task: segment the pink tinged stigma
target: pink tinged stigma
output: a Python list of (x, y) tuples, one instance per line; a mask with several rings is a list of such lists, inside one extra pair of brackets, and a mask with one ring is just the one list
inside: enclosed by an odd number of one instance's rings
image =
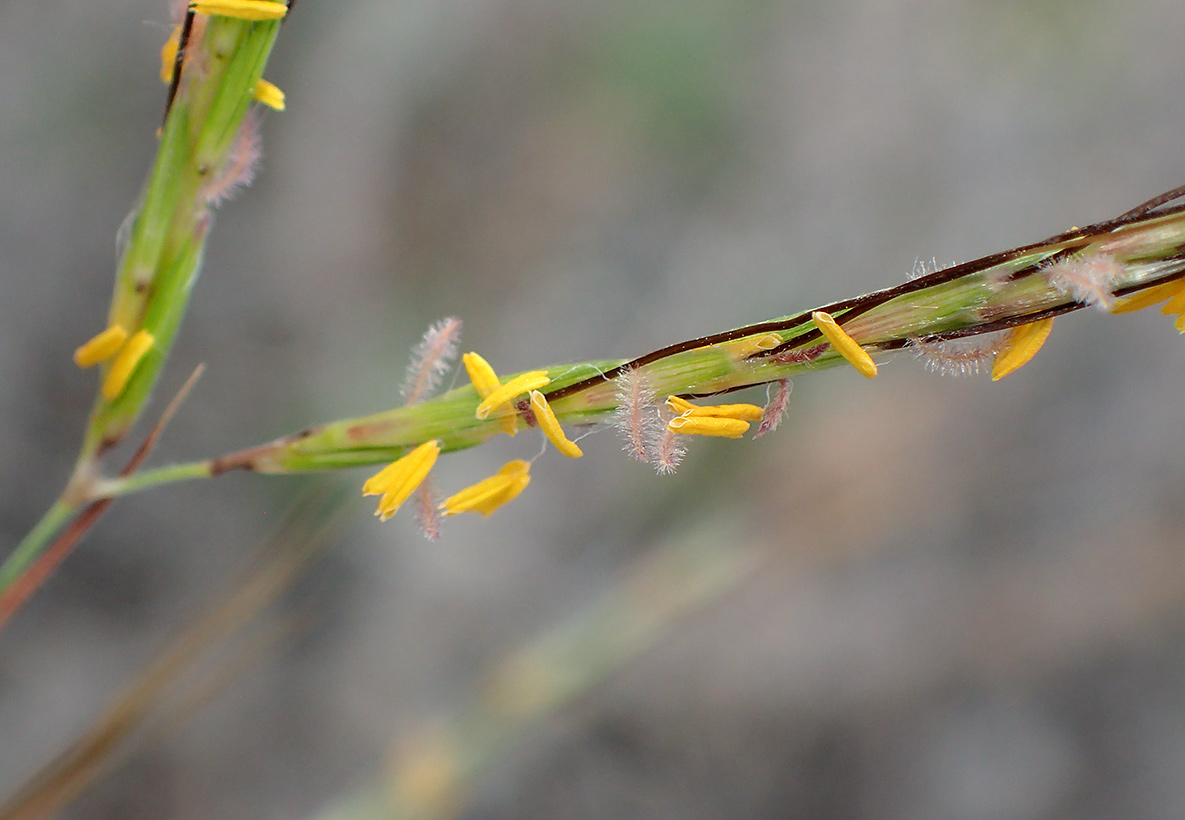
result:
[(645, 375), (635, 368), (623, 372), (616, 377), (617, 393), (617, 407), (614, 414), (616, 426), (623, 440), (623, 450), (636, 460), (647, 462), (651, 461), (651, 449), (656, 437), (661, 438), (662, 433), (654, 394)]
[(915, 357), (922, 360), (927, 371), (944, 376), (970, 376), (979, 374), (981, 370), (989, 367), (1002, 346), (1007, 332), (1003, 331), (970, 337), (950, 339), (925, 338), (911, 339), (909, 345), (915, 351)]
[(754, 436), (754, 440), (774, 430), (780, 425), (787, 409), (793, 385), (789, 379), (782, 379), (777, 384), (777, 391), (773, 398), (767, 401), (759, 427)]
[(429, 477), (417, 489), (415, 495), (415, 517), (418, 528), (424, 537), (430, 541), (436, 541), (440, 538), (442, 517), (438, 509), (438, 505), (440, 500)]
[(259, 116), (250, 110), (244, 118), (237, 134), (228, 151), (225, 163), (202, 189), (202, 196), (210, 207), (216, 207), (231, 199), (254, 181), (262, 156), (262, 139), (259, 126)]
[(771, 357), (771, 361), (782, 364), (803, 364), (817, 359), (830, 345), (823, 343), (804, 348), (789, 350), (778, 353)]
[(1124, 274), (1124, 266), (1111, 254), (1090, 253), (1085, 255), (1065, 257), (1042, 269), (1042, 273), (1050, 284), (1064, 294), (1079, 302), (1108, 312), (1114, 307), (1116, 300), (1112, 290)]
[(401, 392), (406, 404), (414, 404), (432, 396), (440, 386), (444, 377), (453, 368), (459, 348), (462, 324), (458, 317), (447, 317), (431, 325), (422, 338), (412, 350)]

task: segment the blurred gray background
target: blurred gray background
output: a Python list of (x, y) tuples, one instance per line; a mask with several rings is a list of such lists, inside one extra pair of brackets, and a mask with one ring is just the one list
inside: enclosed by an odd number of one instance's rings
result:
[[(370, 500), (352, 499), (336, 549), (306, 578), (291, 605), (311, 615), (297, 640), (269, 653), (188, 725), (126, 760), (66, 813), (72, 817), (280, 818), (313, 816), (382, 767), (391, 745), (428, 715), (448, 713), (499, 659), (609, 590), (629, 562), (666, 542), (702, 538), (759, 556), (759, 572), (540, 727), (475, 782), (466, 818), (1182, 818), (1185, 807), (1185, 348), (1170, 322), (1150, 312), (1113, 318), (1086, 311), (1061, 320), (1041, 355), (1007, 381), (940, 379), (903, 355), (871, 383), (845, 369), (799, 379), (784, 427), (758, 442), (696, 442), (680, 473), (665, 479), (623, 456), (612, 430), (584, 440), (585, 459), (541, 458), (528, 493), (489, 520), (450, 520), (440, 543), (424, 542), (407, 513), (379, 526)], [(265, 161), (258, 183), (219, 212), (202, 278), (155, 404), (158, 408), (199, 361), (209, 368), (153, 459), (155, 463), (221, 454), (318, 422), (394, 406), (408, 350), (435, 318), (462, 316), (466, 341), (503, 372), (582, 358), (638, 355), (658, 346), (892, 285), (920, 260), (963, 261), (1112, 216), (1185, 181), (1185, 5), (1169, 0), (749, 2), (745, 0), (437, 0), (300, 0), (266, 74), (288, 93), (289, 111), (265, 116)], [(0, 545), (7, 552), (55, 497), (68, 474), (97, 379), (72, 367), (71, 350), (105, 323), (117, 230), (145, 178), (164, 101), (156, 56), (171, 21), (165, 0), (5, 0), (0, 12)], [(300, 492), (295, 479), (231, 475), (121, 501), (0, 638), (0, 792), (8, 793), (88, 724), (111, 696), (236, 572)], [(441, 460), (439, 486), (460, 487), (538, 448), (524, 436)]]

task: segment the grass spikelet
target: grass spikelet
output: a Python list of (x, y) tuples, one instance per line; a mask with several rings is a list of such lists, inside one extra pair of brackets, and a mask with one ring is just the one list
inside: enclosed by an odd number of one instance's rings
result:
[(1004, 333), (990, 333), (977, 336), (951, 339), (932, 338), (918, 338), (910, 340), (909, 347), (913, 349), (916, 358), (921, 359), (927, 371), (944, 376), (956, 376), (960, 377), (978, 375), (982, 369), (989, 366), (1003, 343)]
[(617, 389), (617, 406), (614, 413), (616, 426), (624, 441), (623, 450), (636, 460), (647, 462), (651, 461), (651, 450), (656, 437), (661, 440), (663, 436), (654, 393), (645, 375), (634, 368), (623, 372), (616, 377)]
[(780, 424), (787, 408), (793, 385), (789, 379), (782, 379), (777, 384), (777, 391), (772, 399), (767, 399), (760, 425), (754, 436), (754, 440), (768, 433), (774, 431)]
[(232, 144), (228, 151), (225, 164), (202, 189), (202, 196), (210, 207), (217, 207), (233, 198), (243, 189), (251, 185), (258, 170), (262, 156), (262, 141), (258, 114), (250, 110), (244, 118)]
[(413, 404), (430, 397), (439, 387), (444, 376), (453, 368), (459, 348), (462, 322), (458, 317), (447, 317), (432, 324), (413, 349), (400, 391), (406, 404)]
[(1082, 303), (1103, 311), (1109, 311), (1114, 307), (1116, 299), (1111, 289), (1124, 273), (1124, 267), (1110, 254), (1094, 253), (1082, 256), (1065, 256), (1042, 270), (1049, 283), (1063, 293)]

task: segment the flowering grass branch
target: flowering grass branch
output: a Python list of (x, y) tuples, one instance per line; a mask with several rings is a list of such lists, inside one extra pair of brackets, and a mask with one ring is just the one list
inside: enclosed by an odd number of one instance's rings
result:
[[(538, 427), (561, 453), (577, 458), (581, 451), (562, 431), (617, 427), (630, 454), (667, 473), (671, 438), (692, 435), (739, 437), (760, 420), (759, 435), (775, 427), (786, 406), (790, 378), (825, 368), (851, 365), (868, 378), (877, 375), (877, 364), (902, 349), (924, 359), (931, 370), (967, 374), (989, 367), (996, 381), (1015, 371), (1034, 356), (1051, 331), (1055, 317), (1087, 307), (1116, 315), (1166, 301), (1165, 312), (1185, 317), (1185, 206), (1177, 189), (1115, 219), (1062, 233), (1050, 239), (933, 272), (893, 287), (809, 311), (671, 345), (631, 360), (601, 360), (541, 368), (501, 379), (475, 352), (464, 357), (471, 384), (373, 415), (308, 428), (264, 445), (199, 462), (169, 466), (94, 485), (102, 496), (122, 495), (172, 481), (211, 476), (239, 469), (271, 474), (299, 473), (393, 462), (368, 482), (365, 491), (384, 496), (377, 513), (387, 518), (409, 496), (440, 453), (460, 451), (522, 427)], [(749, 404), (701, 405), (692, 402), (763, 384), (778, 386), (764, 407)], [(444, 372), (443, 357), (419, 354), (413, 363), (408, 382), (417, 383), (420, 367)], [(528, 475), (522, 462), (494, 485), (506, 489)], [(435, 327), (420, 347), (433, 347)], [(472, 509), (489, 514), (495, 507), (479, 504)], [(460, 330), (457, 320), (449, 319), (451, 333)], [(446, 502), (444, 512), (458, 511)]]
[[(261, 76), (288, 4), (269, 0), (196, 0), (184, 7), (183, 17), (162, 49), (161, 77), (171, 87), (156, 158), (138, 204), (121, 227), (115, 287), (106, 328), (78, 348), (74, 362), (81, 367), (100, 367), (100, 385), (83, 437), (81, 449), (66, 490), (41, 521), (0, 566), (0, 623), (31, 590), (34, 564), (45, 553), (61, 553), (89, 527), (106, 506), (97, 490), (101, 458), (123, 439), (142, 414), (167, 358), (198, 275), (213, 208), (251, 179), (258, 156), (258, 130), (250, 111), (254, 100), (282, 109), (284, 95)], [(87, 510), (56, 542), (54, 538), (81, 510)], [(133, 473), (140, 461), (135, 457), (123, 473)]]
[[(314, 426), (263, 445), (205, 460), (140, 471), (140, 454), (114, 478), (103, 477), (99, 461), (139, 420), (169, 352), (198, 273), (212, 209), (251, 180), (259, 153), (258, 125), (250, 112), (253, 101), (282, 109), (283, 94), (261, 75), (288, 4), (271, 0), (194, 0), (163, 50), (161, 78), (170, 84), (168, 109), (156, 161), (139, 205), (126, 222), (108, 326), (75, 353), (79, 366), (101, 366), (101, 383), (74, 472), (61, 498), (0, 567), (0, 622), (30, 588), (30, 568), (47, 555), (62, 556), (113, 498), (161, 485), (241, 470), (277, 475), (386, 464), (364, 484), (363, 493), (380, 496), (376, 514), (386, 520), (413, 499), (424, 534), (435, 538), (443, 517), (468, 512), (489, 515), (528, 489), (532, 460), (514, 459), (493, 476), (440, 500), (428, 478), (438, 457), (533, 427), (566, 458), (584, 455), (576, 440), (598, 428), (617, 427), (628, 454), (665, 474), (677, 469), (691, 436), (741, 438), (757, 423), (756, 437), (775, 430), (787, 407), (792, 378), (814, 370), (849, 365), (870, 379), (894, 352), (910, 351), (940, 373), (970, 374), (987, 367), (996, 381), (1019, 369), (1039, 351), (1058, 316), (1087, 307), (1121, 314), (1161, 302), (1185, 332), (1185, 189), (1173, 190), (1114, 219), (911, 279), (895, 287), (666, 347), (633, 359), (607, 359), (540, 368), (503, 378), (476, 352), (462, 357), (469, 384), (434, 395), (459, 350), (460, 320), (450, 318), (432, 327), (416, 350), (402, 390), (404, 405), (373, 415)], [(770, 385), (766, 404), (700, 404), (705, 399), (760, 385)]]

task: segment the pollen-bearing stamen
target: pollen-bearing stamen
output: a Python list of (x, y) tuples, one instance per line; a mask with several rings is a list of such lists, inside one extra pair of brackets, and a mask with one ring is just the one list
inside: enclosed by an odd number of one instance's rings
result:
[(680, 415), (670, 420), (665, 427), (669, 430), (684, 435), (697, 435), (714, 437), (739, 438), (749, 429), (749, 423), (740, 419), (706, 416), (694, 416)]
[(136, 369), (155, 343), (154, 335), (142, 329), (127, 340), (116, 355), (102, 382), (100, 390), (102, 396), (108, 401), (113, 401), (122, 394)]
[(284, 111), (286, 107), (286, 95), (278, 86), (266, 80), (261, 78), (253, 89), (253, 99), (258, 102), (276, 111)]
[(877, 375), (877, 367), (871, 357), (835, 320), (829, 313), (822, 311), (814, 311), (812, 315), (812, 320), (834, 349), (857, 370), (868, 379)]
[(564, 432), (554, 412), (543, 395), (537, 390), (531, 390), (530, 395), (530, 408), (537, 424), (546, 437), (560, 453), (571, 458), (580, 458), (583, 454), (581, 448), (569, 439)]
[(441, 503), (438, 507), (446, 517), (468, 512), (477, 512), (487, 517), (500, 507), (517, 497), (530, 483), (530, 463), (523, 460), (515, 460), (505, 464), (498, 473), (458, 492)]
[(375, 514), (383, 521), (388, 520), (422, 483), (435, 463), (441, 451), (440, 441), (432, 440), (420, 445), (373, 476), (362, 487), (363, 495), (382, 495)]
[(188, 5), (190, 9), (200, 14), (231, 17), (244, 20), (255, 21), (280, 20), (287, 14), (288, 6), (285, 2), (273, 2), (273, 0), (195, 0)]
[(115, 356), (125, 343), (128, 337), (127, 331), (120, 324), (113, 324), (96, 335), (75, 350), (73, 359), (77, 367), (84, 369), (97, 365)]
[[(480, 398), (484, 399), (501, 386), (500, 381), (496, 373), (486, 360), (475, 352), (470, 352), (463, 355), (462, 362), (471, 381)], [(513, 436), (517, 434), (517, 416), (513, 409), (508, 407), (503, 407), (495, 412), (503, 429), (508, 435)]]
[(992, 373), (992, 381), (998, 381), (1028, 363), (1042, 347), (1052, 330), (1053, 317), (1029, 323), (1012, 329), (997, 355)]
[(1112, 314), (1123, 314), (1138, 311), (1162, 302), (1185, 290), (1185, 279), (1176, 279), (1171, 281), (1158, 284), (1119, 299), (1111, 309)]
[(762, 419), (764, 412), (763, 408), (750, 404), (696, 405), (678, 396), (671, 395), (666, 399), (667, 408), (678, 415), (693, 416), (730, 418), (746, 421), (756, 421)]
[(487, 394), (477, 406), (475, 413), (476, 419), (483, 420), (488, 418), (492, 411), (496, 410), (507, 404), (516, 397), (547, 385), (551, 382), (546, 371), (532, 371), (518, 375)]

